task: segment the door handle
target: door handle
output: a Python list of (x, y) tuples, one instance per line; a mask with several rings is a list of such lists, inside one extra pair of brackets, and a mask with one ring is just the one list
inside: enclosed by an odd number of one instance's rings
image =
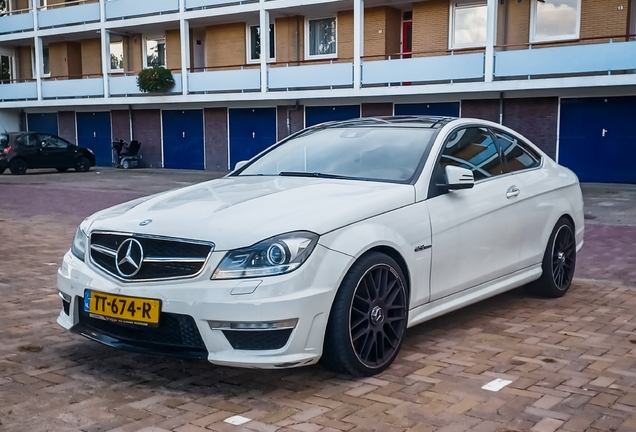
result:
[(186, 134), (185, 132), (186, 131), (182, 132), (182, 138), (185, 138)]
[(94, 138), (96, 138), (96, 132), (94, 132), (93, 136), (94, 134)]
[(603, 129), (602, 130), (602, 137), (605, 137), (608, 131), (609, 130)]
[(507, 189), (506, 196), (508, 199), (513, 198), (519, 195), (520, 193), (520, 192), (519, 188), (515, 186), (511, 186), (508, 190)]

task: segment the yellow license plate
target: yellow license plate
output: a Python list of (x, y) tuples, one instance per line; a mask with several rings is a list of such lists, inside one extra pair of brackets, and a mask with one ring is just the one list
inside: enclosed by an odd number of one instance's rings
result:
[(112, 320), (137, 324), (146, 325), (158, 324), (161, 308), (161, 300), (107, 294), (105, 293), (86, 290), (84, 297), (84, 310), (91, 314), (107, 318)]

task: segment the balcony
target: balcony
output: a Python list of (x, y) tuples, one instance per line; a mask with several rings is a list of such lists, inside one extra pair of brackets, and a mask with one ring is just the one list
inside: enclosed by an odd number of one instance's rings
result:
[[(626, 41), (626, 36), (618, 38), (610, 38), (609, 43), (590, 43), (566, 46), (550, 46), (555, 44), (527, 45), (523, 47), (528, 49), (518, 49), (520, 46), (509, 46), (504, 48), (518, 48), (515, 50), (498, 51), (495, 55), (495, 78), (511, 78), (515, 77), (532, 78), (539, 78), (586, 74), (610, 74), (614, 72), (632, 71), (636, 70), (636, 41)], [(591, 42), (599, 38), (581, 40), (585, 42)], [(621, 38), (623, 41), (614, 41)]]
[(257, 91), (261, 89), (261, 83), (260, 68), (256, 67), (245, 69), (242, 65), (240, 69), (226, 70), (207, 70), (193, 71), (188, 74), (189, 85), (188, 89), (190, 93), (232, 92)]
[[(137, 88), (137, 76), (134, 74), (121, 73), (123, 74), (113, 74), (109, 76), (109, 94), (112, 96), (133, 96), (148, 95)], [(175, 82), (175, 86), (170, 90), (169, 94), (182, 94), (182, 74), (173, 72), (173, 78)]]
[(259, 0), (185, 0), (185, 10), (204, 9), (236, 4), (257, 3)]
[(7, 82), (0, 82), (0, 101), (11, 101), (24, 100), (37, 99), (37, 83), (31, 79), (27, 81), (19, 82), (15, 81)]
[(439, 55), (439, 53), (412, 53), (408, 56), (427, 55), (423, 57), (401, 58), (401, 55), (389, 56), (389, 60), (368, 58), (363, 58), (362, 71), (362, 86), (390, 85), (404, 83), (414, 84), (419, 83), (423, 84), (437, 82), (474, 81), (484, 80), (484, 64), (485, 54), (481, 52), (455, 53), (451, 51), (450, 55)]
[(46, 28), (88, 23), (100, 21), (100, 7), (98, 2), (87, 2), (82, 0), (77, 1), (62, 3), (58, 5), (51, 5), (43, 7), (38, 10), (38, 24), (40, 28)]
[(87, 76), (80, 79), (76, 77), (59, 77), (47, 79), (42, 81), (42, 98), (47, 99), (74, 98), (97, 97), (103, 97), (104, 93), (103, 89), (104, 83), (103, 79), (100, 74), (99, 76)]
[(275, 90), (336, 88), (353, 87), (353, 63), (349, 61), (338, 63), (331, 61), (328, 64), (323, 61), (306, 61), (297, 66), (289, 64), (270, 64), (268, 70), (268, 89)]
[(105, 8), (106, 20), (122, 19), (147, 15), (153, 15), (178, 12), (179, 8), (179, 0), (109, 0), (105, 2)]
[(33, 30), (34, 26), (33, 18), (33, 14), (31, 10), (24, 10), (12, 11), (9, 15), (0, 16), (0, 34), (28, 31)]

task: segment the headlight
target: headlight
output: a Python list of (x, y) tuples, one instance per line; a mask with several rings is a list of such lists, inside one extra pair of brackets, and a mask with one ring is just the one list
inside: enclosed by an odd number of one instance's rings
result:
[(71, 246), (71, 251), (74, 256), (83, 261), (84, 261), (88, 240), (87, 236), (84, 232), (80, 226), (77, 230)]
[(212, 275), (212, 279), (232, 279), (278, 275), (288, 273), (300, 267), (309, 257), (318, 241), (318, 235), (312, 232), (298, 231), (277, 236), (258, 243), (250, 247), (228, 252)]

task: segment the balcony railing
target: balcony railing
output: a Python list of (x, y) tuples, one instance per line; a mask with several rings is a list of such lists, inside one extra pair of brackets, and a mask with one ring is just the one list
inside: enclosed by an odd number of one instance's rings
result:
[(251, 68), (246, 68), (242, 65), (237, 66), (228, 66), (220, 70), (222, 68), (200, 68), (194, 69), (188, 73), (188, 91), (191, 93), (232, 92), (257, 91), (261, 89), (260, 69), (257, 65)]
[(0, 34), (12, 33), (17, 32), (33, 30), (34, 26), (33, 13), (30, 9), (24, 9), (22, 10), (15, 10), (6, 15), (0, 16)]
[(240, 4), (255, 3), (259, 0), (185, 0), (185, 6), (186, 10), (211, 8), (229, 5)]
[(71, 98), (96, 97), (103, 97), (104, 82), (102, 75), (88, 75), (80, 77), (75, 76), (48, 78), (42, 81), (42, 97), (45, 99)]
[(37, 83), (33, 80), (26, 80), (22, 81), (0, 81), (0, 101), (9, 101), (24, 100), (37, 99)]
[[(137, 77), (135, 72), (125, 72), (123, 73), (114, 73), (109, 76), (109, 94), (112, 96), (138, 96), (147, 94), (138, 89), (137, 83)], [(182, 93), (182, 75), (172, 70), (175, 86), (167, 94), (178, 94)]]
[(353, 86), (353, 62), (348, 59), (340, 60), (324, 60), (306, 61), (302, 62), (298, 65), (291, 63), (273, 63), (268, 66), (268, 89), (275, 90), (305, 89), (312, 88), (317, 89), (322, 88), (349, 87)]
[(87, 23), (100, 21), (100, 7), (98, 2), (88, 2), (84, 0), (75, 1), (45, 6), (38, 9), (38, 24), (40, 28), (45, 28)]
[(162, 14), (176, 12), (179, 10), (179, 0), (109, 0), (105, 2), (105, 12), (107, 20), (130, 18), (131, 17)]

